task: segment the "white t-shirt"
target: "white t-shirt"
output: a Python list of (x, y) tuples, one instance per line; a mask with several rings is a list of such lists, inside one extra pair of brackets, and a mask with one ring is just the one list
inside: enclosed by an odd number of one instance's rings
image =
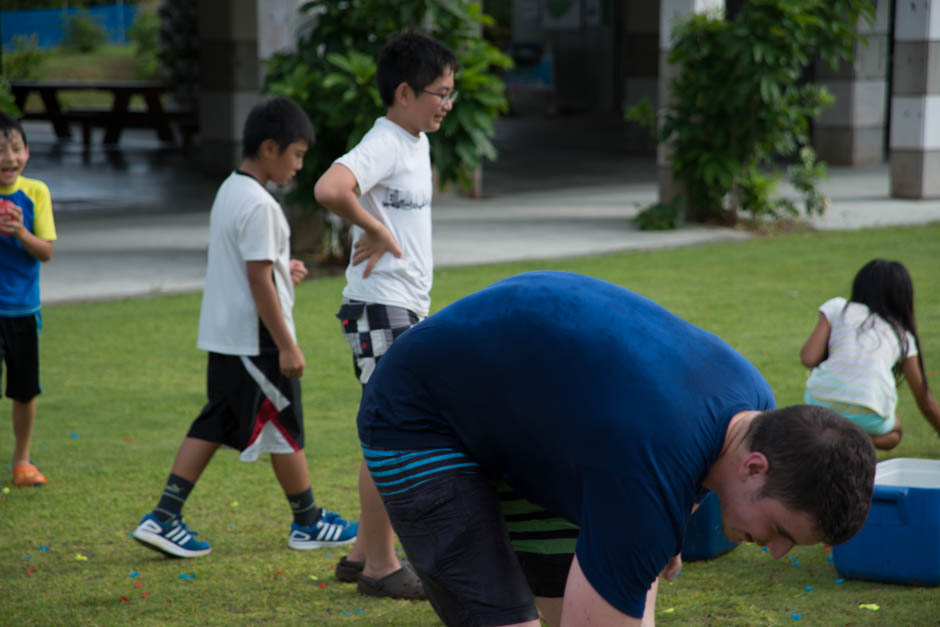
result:
[[(888, 420), (894, 416), (898, 399), (895, 379), (891, 368), (902, 358), (900, 341), (892, 326), (877, 315), (869, 317), (869, 307), (852, 301), (846, 306), (846, 298), (836, 297), (825, 302), (819, 309), (830, 325), (827, 359), (812, 370), (806, 384), (806, 390), (819, 400), (842, 402), (865, 406)], [(906, 332), (908, 349), (903, 358), (917, 355), (918, 351), (913, 334)]]
[[(431, 237), (432, 174), (428, 138), (422, 131), (417, 137), (384, 117), (379, 117), (372, 128), (354, 148), (335, 161), (350, 169), (358, 183), (363, 207), (386, 226), (399, 244), (403, 256), (399, 259), (388, 253), (382, 255), (368, 278), (361, 278), (367, 262), (353, 266), (351, 259), (346, 271), (347, 284), (342, 294), (347, 298), (368, 302), (403, 307), (423, 317), (429, 313), (433, 268)], [(363, 232), (358, 226), (353, 226), (353, 242), (357, 241)]]
[(220, 186), (211, 209), (209, 227), (208, 265), (202, 303), (197, 344), (199, 348), (220, 354), (253, 356), (259, 353), (259, 316), (248, 280), (246, 261), (272, 261), (274, 278), (283, 318), (296, 342), (292, 311), (294, 293), (290, 273), (290, 229), (281, 206), (269, 192), (252, 176), (234, 171)]

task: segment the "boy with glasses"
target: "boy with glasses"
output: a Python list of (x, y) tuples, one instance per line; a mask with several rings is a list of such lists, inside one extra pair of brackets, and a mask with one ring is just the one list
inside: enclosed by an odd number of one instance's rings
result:
[[(432, 174), (427, 133), (437, 131), (457, 96), (453, 83), (457, 64), (454, 53), (438, 42), (417, 33), (407, 33), (389, 42), (377, 58), (377, 84), (387, 111), (353, 149), (335, 161), (315, 185), (316, 201), (352, 224), (354, 245), (346, 272), (347, 283), (338, 317), (352, 349), (356, 375), (364, 387), (380, 357), (397, 337), (429, 313), (433, 269), (431, 239)], [(411, 567), (402, 566), (394, 551), (394, 534), (375, 486), (363, 464), (359, 476), (361, 515), (358, 538), (349, 555), (341, 560), (335, 572), (339, 580), (357, 582), (360, 594), (401, 598), (425, 598), (421, 583)]]

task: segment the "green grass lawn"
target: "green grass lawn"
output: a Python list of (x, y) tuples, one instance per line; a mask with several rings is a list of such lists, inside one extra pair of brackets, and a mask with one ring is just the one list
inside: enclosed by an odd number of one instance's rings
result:
[[(127, 535), (156, 501), (180, 441), (204, 400), (205, 355), (194, 347), (201, 296), (193, 294), (124, 301), (46, 307), (41, 350), (45, 391), (40, 400), (32, 454), (51, 481), (42, 489), (14, 489), (0, 500), (0, 593), (3, 624), (189, 624), (434, 625), (437, 619), (427, 603), (368, 599), (332, 578), (332, 567), (343, 551), (294, 552), (286, 549), (290, 512), (266, 461), (243, 465), (232, 451), (220, 451), (191, 496), (185, 511), (187, 522), (214, 546), (211, 556), (189, 561), (166, 559), (134, 543)], [(817, 320), (816, 307), (831, 296), (847, 295), (852, 277), (865, 261), (878, 256), (903, 260), (914, 278), (923, 351), (934, 390), (940, 389), (940, 225), (837, 233), (805, 233), (719, 245), (573, 259), (439, 269), (432, 298), (436, 309), (508, 275), (535, 269), (569, 270), (599, 277), (641, 292), (696, 324), (717, 333), (756, 364), (770, 382), (780, 405), (800, 402), (806, 372), (799, 362), (799, 349)], [(937, 625), (939, 590), (856, 581), (840, 582), (823, 546), (797, 548), (778, 562), (753, 545), (743, 545), (716, 560), (685, 564), (681, 578), (662, 586), (656, 617), (661, 625), (789, 625), (800, 615), (802, 625)], [(347, 346), (334, 317), (343, 283), (341, 277), (308, 281), (299, 287), (295, 315), (308, 369), (303, 379), (308, 454), (317, 502), (354, 518), (358, 515), (356, 480), (359, 456), (354, 421), (359, 394)], [(898, 409), (906, 430), (903, 442), (888, 457), (940, 458), (940, 440), (918, 413), (905, 384)], [(0, 449), (5, 457), (13, 447), (8, 425), (0, 429)], [(878, 613), (858, 608), (859, 603), (878, 603)], [(9, 484), (10, 469), (2, 468), (0, 482)]]
[[(80, 81), (91, 82), (136, 80), (134, 66), (135, 46), (107, 44), (89, 53), (84, 53), (56, 48), (49, 52), (44, 58), (40, 67), (38, 80), (53, 81)], [(102, 108), (110, 106), (113, 99), (111, 92), (99, 91), (62, 91), (60, 95), (60, 104), (65, 108)], [(25, 110), (30, 111), (42, 111), (44, 108), (38, 94), (33, 93), (26, 99)], [(130, 102), (130, 109), (145, 109), (145, 102), (139, 95), (133, 95)]]

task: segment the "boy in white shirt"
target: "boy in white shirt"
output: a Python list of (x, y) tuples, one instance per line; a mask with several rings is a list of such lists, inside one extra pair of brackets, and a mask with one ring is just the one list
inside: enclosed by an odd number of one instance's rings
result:
[[(352, 349), (356, 375), (362, 385), (366, 385), (378, 359), (398, 336), (429, 314), (433, 267), (431, 237), (432, 174), (427, 133), (437, 131), (456, 98), (453, 78), (458, 65), (454, 53), (438, 42), (417, 33), (407, 33), (386, 44), (377, 61), (377, 83), (387, 111), (352, 150), (335, 161), (315, 185), (316, 201), (353, 224), (353, 249), (347, 271), (342, 305), (337, 315)], [(357, 581), (360, 594), (401, 598), (425, 598), (422, 584), (411, 568), (403, 567), (394, 552), (394, 533), (371, 476), (362, 464), (359, 476), (361, 513), (360, 534), (349, 555), (340, 560), (335, 573), (342, 581)]]
[(243, 134), (243, 162), (220, 186), (210, 213), (208, 260), (197, 345), (209, 352), (207, 374), (208, 401), (184, 438), (157, 507), (143, 518), (131, 537), (148, 547), (174, 557), (197, 557), (211, 552), (209, 543), (196, 540), (183, 522), (181, 510), (193, 486), (221, 444), (239, 450), (243, 461), (255, 461), (261, 453), (270, 453), (272, 466), (294, 516), (288, 540), (289, 548), (304, 550), (352, 543), (359, 525), (315, 505), (304, 448), (304, 432), (299, 378), (304, 373), (305, 361), (296, 339), (292, 313), (295, 286), (308, 274), (302, 261), (290, 259), (288, 222), (279, 203), (264, 186), (269, 180), (284, 186), (302, 167), (304, 154), (315, 139), (312, 125), (303, 110), (288, 98), (275, 98), (256, 105), (246, 119)]

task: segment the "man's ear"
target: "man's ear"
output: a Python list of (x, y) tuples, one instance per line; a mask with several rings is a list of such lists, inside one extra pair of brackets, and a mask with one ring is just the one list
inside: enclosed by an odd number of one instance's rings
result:
[(741, 462), (738, 469), (738, 476), (743, 480), (755, 478), (765, 474), (769, 471), (769, 462), (764, 454), (756, 451), (748, 454)]

